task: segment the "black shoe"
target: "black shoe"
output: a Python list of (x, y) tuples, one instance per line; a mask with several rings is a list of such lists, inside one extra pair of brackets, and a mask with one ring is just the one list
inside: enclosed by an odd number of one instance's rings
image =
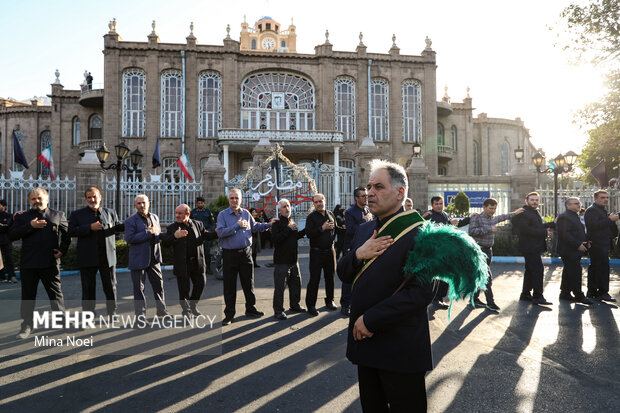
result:
[(279, 320), (286, 320), (287, 318), (286, 314), (282, 312), (280, 313), (278, 313), (274, 314), (274, 317)]
[(350, 315), (350, 308), (348, 307), (344, 307), (344, 305), (341, 309), (341, 314), (346, 317), (349, 317)]
[(188, 310), (183, 310), (181, 315), (182, 315), (183, 318), (186, 318), (191, 319), (192, 317), (192, 313)]
[(491, 302), (486, 304), (486, 307), (490, 310), (498, 312), (500, 311), (500, 307), (494, 302)]
[(519, 299), (521, 301), (531, 301), (533, 300), (533, 296), (531, 294), (527, 293), (521, 293)]
[(570, 302), (575, 301), (575, 297), (572, 296), (570, 292), (561, 292), (559, 296), (559, 300), (572, 301)]
[(583, 295), (579, 297), (575, 297), (575, 302), (587, 305), (591, 305), (595, 303), (594, 302), (588, 298), (587, 298)]
[(315, 307), (308, 307), (307, 311), (310, 316), (318, 316), (319, 314), (319, 313)]
[(226, 326), (231, 324), (233, 321), (233, 317), (231, 316), (227, 316), (223, 319), (222, 323), (222, 326)]
[(291, 311), (297, 313), (305, 312), (306, 310), (306, 309), (298, 305), (299, 306), (291, 307), (288, 309)]
[(599, 295), (595, 298), (601, 301), (612, 302), (616, 302), (617, 300), (609, 295), (608, 293), (603, 293), (605, 294)]
[(202, 315), (202, 313), (198, 310), (196, 305), (190, 305), (190, 311), (193, 316), (197, 317)]
[(337, 310), (337, 306), (335, 304), (332, 300), (327, 300), (326, 299), (325, 304), (326, 309), (333, 311)]
[(32, 331), (32, 329), (30, 326), (26, 325), (27, 326), (22, 327), (20, 331), (17, 335), (16, 338), (19, 339), (25, 339), (29, 337)]
[(245, 314), (246, 316), (255, 317), (261, 317), (265, 314), (263, 312), (259, 311), (255, 308), (251, 308), (251, 309), (246, 310)]
[(164, 311), (157, 311), (157, 317), (161, 317), (172, 316), (167, 310), (162, 310)]
[(534, 297), (532, 300), (533, 304), (538, 305), (552, 305), (552, 303), (547, 301), (543, 296), (539, 296), (541, 297)]
[(593, 299), (597, 298), (597, 293), (589, 291), (588, 291), (586, 295), (587, 298), (591, 298)]
[(473, 307), (474, 309), (479, 308), (485, 308), (487, 305), (479, 299), (475, 298), (477, 299), (474, 299)]

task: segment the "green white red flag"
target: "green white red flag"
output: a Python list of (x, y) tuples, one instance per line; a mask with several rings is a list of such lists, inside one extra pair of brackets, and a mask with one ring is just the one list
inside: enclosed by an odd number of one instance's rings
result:
[(194, 172), (191, 166), (191, 164), (187, 155), (187, 153), (184, 153), (178, 160), (177, 158), (177, 163), (187, 179), (191, 182), (195, 180), (195, 177)]
[(45, 166), (45, 167), (49, 169), (50, 173), (50, 176), (51, 180), (55, 180), (54, 161), (53, 163), (52, 148), (50, 144), (49, 146), (42, 151), (37, 157)]

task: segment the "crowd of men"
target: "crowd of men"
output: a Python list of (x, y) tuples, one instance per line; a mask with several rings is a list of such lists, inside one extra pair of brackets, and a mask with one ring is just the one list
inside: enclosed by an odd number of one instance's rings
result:
[[(134, 202), (136, 212), (122, 223), (114, 210), (103, 207), (100, 189), (91, 186), (85, 192), (85, 207), (72, 212), (68, 221), (63, 212), (49, 208), (49, 195), (44, 188), (35, 188), (29, 194), (30, 209), (11, 215), (6, 210), (6, 202), (0, 200), (0, 244), (8, 281), (15, 282), (10, 241), (21, 240), (20, 271), (22, 292), (21, 315), (23, 320), (18, 338), (27, 338), (32, 332), (35, 300), (39, 280), (43, 284), (54, 310), (64, 310), (59, 268), (60, 258), (67, 253), (72, 236), (77, 238), (77, 262), (81, 278), (83, 311), (94, 311), (96, 299), (96, 273), (100, 275), (109, 318), (117, 314), (116, 237), (121, 232), (129, 246), (129, 260), (136, 316), (146, 317), (145, 283), (147, 278), (153, 290), (157, 317), (168, 316), (161, 265), (162, 255), (161, 245), (173, 247), (173, 272), (176, 277), (182, 316), (189, 317), (201, 315), (198, 305), (210, 270), (210, 245), (217, 239), (222, 250), (223, 264), (224, 327), (235, 321), (238, 277), (243, 291), (246, 317), (260, 317), (265, 314), (257, 308), (254, 287), (255, 256), (252, 251), (253, 234), (270, 230), (273, 245), (274, 279), (273, 312), (276, 319), (285, 321), (284, 291), (289, 288), (289, 312), (318, 316), (317, 305), (321, 274), (325, 285), (324, 309), (338, 310), (334, 300), (334, 278), (336, 273), (342, 281), (341, 314), (349, 318), (347, 357), (357, 365), (363, 411), (384, 411), (386, 407), (405, 410), (414, 403), (423, 412), (426, 408), (424, 374), (432, 368), (427, 306), (447, 307), (448, 284), (438, 281), (430, 286), (413, 278), (404, 284), (402, 271), (409, 252), (415, 244), (418, 228), (414, 225), (402, 225), (399, 234), (383, 235), (382, 228), (419, 216), (408, 197), (407, 175), (401, 166), (383, 161), (372, 161), (368, 186), (354, 189), (354, 204), (337, 216), (326, 208), (327, 201), (323, 193), (312, 196), (314, 211), (307, 216), (305, 228), (301, 230), (293, 218), (290, 200), (279, 199), (276, 218), (260, 223), (243, 205), (242, 190), (232, 188), (228, 194), (229, 207), (220, 212), (215, 221), (202, 198), (198, 198), (194, 210), (184, 203), (175, 208), (175, 222), (162, 231), (158, 216), (152, 212), (147, 195), (138, 195)], [(593, 300), (616, 301), (609, 293), (609, 252), (617, 232), (618, 213), (607, 213), (609, 194), (602, 189), (594, 193), (594, 204), (586, 210), (583, 222), (578, 215), (582, 205), (577, 197), (565, 199), (566, 211), (553, 222), (544, 223), (538, 210), (541, 195), (535, 192), (527, 195), (524, 206), (508, 214), (496, 215), (498, 201), (490, 197), (484, 201), (482, 211), (463, 219), (451, 218), (444, 210), (444, 200), (440, 195), (431, 198), (431, 209), (421, 214), (427, 220), (441, 225), (468, 226), (468, 232), (491, 263), (495, 236), (500, 222), (510, 220), (518, 237), (518, 246), (525, 259), (523, 286), (519, 299), (545, 306), (552, 304), (543, 296), (543, 266), (541, 257), (552, 229), (557, 231), (557, 249), (564, 265), (559, 299), (591, 305)], [(299, 239), (309, 237), (309, 277), (305, 295), (305, 308), (301, 306), (302, 278), (298, 259)], [(489, 273), (485, 292), (486, 304), (475, 294), (472, 306), (500, 312), (492, 290), (492, 277)], [(581, 256), (590, 255), (586, 294), (582, 290)], [(337, 261), (335, 242), (338, 233), (342, 238), (342, 257)]]

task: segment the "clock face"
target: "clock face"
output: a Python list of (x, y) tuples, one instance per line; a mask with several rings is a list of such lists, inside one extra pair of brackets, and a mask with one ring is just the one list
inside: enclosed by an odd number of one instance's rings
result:
[(263, 40), (262, 45), (264, 49), (269, 50), (273, 49), (275, 46), (275, 42), (274, 40), (270, 38), (267, 38)]

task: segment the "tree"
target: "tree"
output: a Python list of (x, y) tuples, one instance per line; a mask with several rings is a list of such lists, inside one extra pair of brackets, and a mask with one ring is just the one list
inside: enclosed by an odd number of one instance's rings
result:
[(463, 191), (459, 191), (454, 198), (453, 203), (446, 207), (446, 212), (450, 215), (457, 217), (464, 217), (468, 216), (470, 207), (470, 202), (468, 197)]

